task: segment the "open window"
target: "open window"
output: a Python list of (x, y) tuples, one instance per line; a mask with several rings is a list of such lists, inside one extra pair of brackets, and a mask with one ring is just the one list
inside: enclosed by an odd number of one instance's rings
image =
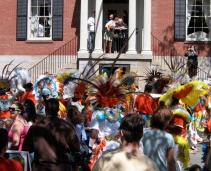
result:
[(63, 0), (17, 0), (17, 40), (63, 40)]
[(187, 35), (186, 40), (197, 41), (210, 41), (210, 23), (211, 19), (210, 10), (210, 5), (211, 1), (209, 0), (188, 0), (187, 13)]
[(181, 0), (175, 0), (175, 23), (174, 27), (175, 33), (174, 37), (176, 41), (211, 41), (210, 28), (211, 30), (211, 7), (210, 9), (211, 4), (211, 0), (185, 0), (187, 1)]

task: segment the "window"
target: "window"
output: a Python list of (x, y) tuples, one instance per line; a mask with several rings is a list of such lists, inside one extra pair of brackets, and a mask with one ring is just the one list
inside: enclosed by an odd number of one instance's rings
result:
[(28, 38), (29, 40), (34, 39), (32, 40), (39, 39), (52, 39), (52, 26), (51, 28), (52, 22), (52, 7), (51, 0), (31, 0), (28, 6), (29, 7), (28, 14), (29, 21), (28, 24)]
[(17, 0), (17, 21), (16, 36), (18, 41), (33, 40), (63, 40), (63, 0)]
[(210, 9), (211, 4), (211, 0), (186, 0), (186, 2), (183, 0), (175, 0), (175, 24), (174, 26), (175, 30), (175, 34), (174, 36), (175, 40), (182, 41), (211, 41), (210, 31), (211, 27), (211, 7)]
[(210, 23), (211, 19), (210, 10), (210, 0), (188, 0), (187, 13), (187, 38), (186, 38), (187, 40), (196, 41), (210, 41)]

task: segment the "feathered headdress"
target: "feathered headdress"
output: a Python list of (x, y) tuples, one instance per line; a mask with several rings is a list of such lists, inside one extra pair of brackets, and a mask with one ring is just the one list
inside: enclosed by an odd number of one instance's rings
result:
[(40, 99), (42, 95), (48, 95), (53, 98), (57, 98), (61, 96), (63, 88), (62, 90), (63, 84), (55, 77), (47, 72), (43, 74), (39, 76), (39, 77), (34, 85), (34, 88), (32, 93), (35, 94), (35, 99)]
[[(134, 79), (138, 76), (134, 73), (127, 73), (120, 79), (117, 78), (119, 75), (115, 73), (113, 75), (113, 70), (116, 62), (120, 56), (123, 50), (127, 44), (127, 41), (126, 43), (120, 51), (116, 58), (114, 60), (109, 72), (111, 74), (101, 74), (94, 78), (91, 78), (98, 70), (90, 74), (93, 70), (93, 69), (100, 60), (104, 59), (104, 55), (102, 55), (91, 65), (87, 65), (83, 70), (81, 74), (79, 74), (79, 77), (70, 77), (71, 80), (79, 86), (81, 86), (83, 81), (84, 85), (84, 86), (88, 87), (87, 92), (88, 97), (86, 99), (85, 103), (87, 103), (94, 100), (102, 105), (102, 107), (112, 107), (118, 104), (121, 104), (125, 106), (126, 110), (130, 109), (129, 108), (129, 106), (126, 96), (127, 98), (127, 87), (125, 86), (126, 82), (130, 80), (130, 79)], [(135, 30), (134, 30), (132, 34), (130, 36), (128, 40), (130, 39)], [(85, 75), (84, 77), (82, 76)]]
[(147, 68), (149, 67), (145, 67), (143, 72), (146, 74), (144, 81), (145, 80), (147, 84), (152, 86), (152, 88), (156, 90), (155, 93), (157, 93), (162, 94), (163, 92), (164, 87), (166, 87), (171, 81), (171, 77), (169, 76), (164, 75), (163, 73), (158, 71), (158, 68), (152, 69)]
[(63, 97), (64, 99), (74, 97), (79, 99), (85, 92), (87, 88), (87, 83), (83, 81), (82, 81), (78, 79), (88, 80), (90, 81), (95, 75), (95, 73), (93, 71), (93, 67), (89, 66), (91, 65), (85, 65), (87, 66), (83, 68), (78, 70), (77, 72), (73, 72), (68, 74), (65, 74), (65, 77), (63, 77), (62, 81), (64, 85), (63, 90)]
[(21, 63), (17, 65), (8, 73), (9, 67), (12, 63), (14, 61), (13, 59), (10, 63), (5, 65), (2, 71), (2, 74), (0, 76), (0, 93), (5, 93), (9, 90), (10, 86), (10, 82), (12, 78), (13, 80), (13, 76), (11, 79), (10, 76), (10, 75), (12, 72), (13, 71), (20, 65), (23, 63)]
[(172, 97), (174, 97), (180, 100), (181, 100), (181, 102), (189, 106), (193, 106), (197, 104), (199, 101), (199, 96), (206, 95), (208, 92), (208, 84), (204, 83), (205, 82), (195, 81), (191, 81), (193, 82), (189, 82), (183, 85), (181, 85), (173, 89), (168, 90), (168, 92), (164, 94), (164, 95), (160, 97), (159, 101), (161, 101), (165, 102), (166, 107), (167, 106), (171, 105), (172, 101)]

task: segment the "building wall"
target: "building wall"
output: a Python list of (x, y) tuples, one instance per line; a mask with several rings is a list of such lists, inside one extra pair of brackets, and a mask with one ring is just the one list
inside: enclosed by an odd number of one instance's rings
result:
[[(187, 50), (187, 46), (191, 44), (191, 42), (183, 43), (185, 42), (175, 42), (174, 39), (174, 0), (167, 0), (163, 1), (157, 0), (152, 0), (152, 34), (160, 40), (165, 43), (172, 47), (174, 47), (176, 50), (180, 55), (184, 55), (185, 51)], [(204, 57), (211, 57), (211, 44), (207, 43), (194, 43), (194, 44), (199, 52), (199, 56)]]
[(63, 27), (63, 41), (54, 41), (50, 43), (38, 42), (17, 41), (16, 40), (16, 24), (17, 4), (17, 0), (1, 0), (0, 3), (1, 10), (0, 11), (0, 55), (20, 55), (24, 56), (29, 55), (44, 55), (46, 56), (50, 54), (57, 49), (72, 39), (77, 35), (79, 34), (80, 30), (80, 0), (64, 0)]

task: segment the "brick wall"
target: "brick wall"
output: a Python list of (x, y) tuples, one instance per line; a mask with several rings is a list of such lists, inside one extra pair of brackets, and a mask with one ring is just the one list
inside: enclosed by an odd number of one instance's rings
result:
[(63, 22), (64, 20), (63, 27), (63, 41), (55, 41), (52, 43), (35, 43), (23, 41), (16, 41), (16, 22), (17, 4), (17, 0), (0, 0), (0, 51), (0, 55), (45, 55), (47, 56), (70, 40), (74, 38), (80, 31), (80, 0), (64, 0), (64, 9)]
[[(170, 46), (175, 48), (179, 54), (183, 55), (187, 49), (188, 43), (180, 42), (175, 42), (174, 39), (174, 0), (164, 0), (166, 1), (158, 0), (152, 0), (152, 34), (158, 38), (158, 39), (167, 44)], [(203, 43), (199, 44), (195, 43), (197, 44), (194, 44), (199, 52), (199, 56), (204, 56), (211, 57), (211, 44), (207, 44)]]

